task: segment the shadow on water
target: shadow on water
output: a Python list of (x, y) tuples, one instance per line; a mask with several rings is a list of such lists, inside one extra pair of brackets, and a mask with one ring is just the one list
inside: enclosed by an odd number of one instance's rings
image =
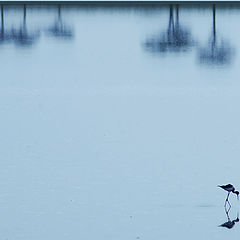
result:
[(235, 225), (235, 223), (239, 222), (239, 213), (237, 213), (237, 218), (231, 221), (230, 217), (229, 216), (229, 212), (231, 208), (231, 207), (227, 210), (225, 206), (225, 211), (227, 218), (227, 222), (225, 222), (217, 227), (224, 227), (230, 229), (232, 229)]
[(212, 8), (213, 16), (212, 31), (210, 39), (207, 46), (199, 49), (198, 53), (198, 57), (199, 61), (201, 64), (214, 65), (223, 65), (228, 64), (231, 62), (232, 58), (232, 50), (230, 46), (227, 42), (222, 39), (217, 38), (216, 27), (216, 8), (215, 3)]
[(194, 42), (191, 36), (191, 34), (189, 30), (181, 25), (179, 21), (179, 5), (176, 5), (175, 17), (174, 14), (174, 6), (170, 4), (169, 11), (169, 21), (168, 25), (167, 30), (156, 36), (146, 40), (145, 44), (144, 45), (146, 50), (155, 53), (173, 52), (186, 51), (190, 49)]
[(27, 7), (25, 3), (23, 6), (23, 18), (22, 22), (19, 27), (14, 26), (7, 28), (5, 25), (5, 12), (4, 5), (1, 5), (1, 21), (0, 40), (0, 44), (10, 43), (14, 43), (16, 46), (21, 47), (30, 47), (34, 45), (36, 43), (40, 36), (41, 32), (41, 30), (46, 31), (52, 36), (59, 39), (72, 39), (73, 37), (73, 30), (65, 24), (64, 23), (61, 16), (61, 5), (58, 5), (58, 15), (57, 19), (54, 24), (54, 25), (45, 30), (37, 26), (32, 30), (28, 30), (27, 25)]

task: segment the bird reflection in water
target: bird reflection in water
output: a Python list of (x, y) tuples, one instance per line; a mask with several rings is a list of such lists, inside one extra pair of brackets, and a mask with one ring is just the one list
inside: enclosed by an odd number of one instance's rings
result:
[(169, 16), (169, 22), (167, 30), (160, 34), (159, 36), (153, 37), (147, 40), (144, 45), (146, 49), (147, 50), (154, 53), (161, 53), (170, 51), (174, 52), (183, 51), (189, 50), (191, 46), (193, 46), (194, 41), (192, 40), (190, 32), (187, 28), (181, 26), (179, 22), (179, 7), (180, 6), (176, 5), (176, 13), (174, 17), (174, 12), (173, 5), (170, 5)]
[(33, 31), (29, 32), (27, 29), (26, 22), (26, 5), (23, 6), (23, 22), (20, 27), (16, 28), (17, 27), (13, 27), (9, 30), (7, 30), (5, 29), (4, 16), (4, 7), (2, 4), (1, 9), (1, 26), (0, 43), (8, 43), (12, 42), (16, 44), (16, 45), (25, 46), (30, 46), (34, 44), (35, 42), (39, 37), (40, 36), (39, 31)]
[(73, 35), (73, 32), (71, 28), (65, 24), (63, 23), (61, 13), (61, 5), (58, 5), (58, 15), (57, 19), (54, 24), (53, 26), (48, 29), (48, 33), (53, 36), (58, 38), (71, 39), (72, 39)]
[(200, 63), (206, 64), (217, 65), (222, 65), (227, 64), (231, 62), (232, 54), (231, 48), (227, 42), (222, 40), (220, 42), (218, 38), (217, 39), (216, 26), (216, 8), (214, 3), (213, 8), (213, 24), (211, 37), (207, 47), (199, 49), (199, 59)]
[(224, 227), (230, 229), (234, 227), (236, 222), (239, 222), (239, 213), (237, 213), (237, 218), (234, 220), (232, 222), (229, 216), (229, 212), (230, 208), (227, 210), (225, 207), (225, 211), (227, 218), (228, 221), (218, 226), (220, 227)]

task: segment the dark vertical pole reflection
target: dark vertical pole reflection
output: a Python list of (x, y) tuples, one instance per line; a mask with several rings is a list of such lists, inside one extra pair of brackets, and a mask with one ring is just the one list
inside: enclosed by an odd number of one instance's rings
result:
[(214, 3), (213, 5), (213, 10), (212, 8), (213, 14), (213, 27), (212, 25), (213, 33), (212, 47), (212, 51), (213, 53), (215, 48), (216, 42), (216, 7)]
[(23, 7), (23, 33), (26, 34), (26, 4), (24, 4)]
[(26, 26), (26, 4), (24, 4), (24, 9), (23, 22), (24, 26)]
[(170, 40), (171, 36), (170, 37), (171, 33), (172, 27), (174, 31), (173, 13), (173, 5), (170, 5), (169, 12), (169, 18), (168, 33), (168, 42)]
[(4, 34), (4, 8), (2, 4), (1, 6), (1, 25), (2, 29), (1, 27), (2, 34)]
[(176, 8), (176, 25), (179, 26), (179, 6), (177, 3)]
[(60, 22), (61, 18), (61, 5), (59, 3), (58, 8), (58, 19)]
[(57, 19), (58, 22), (61, 26), (62, 28), (62, 16), (61, 12), (63, 11), (61, 11), (62, 7), (60, 3), (58, 6), (58, 21)]
[(2, 4), (1, 6), (1, 32), (0, 41), (3, 42), (4, 42), (5, 38), (5, 34), (4, 23), (4, 8)]
[(216, 40), (216, 7), (214, 3), (213, 5), (213, 31), (214, 43)]

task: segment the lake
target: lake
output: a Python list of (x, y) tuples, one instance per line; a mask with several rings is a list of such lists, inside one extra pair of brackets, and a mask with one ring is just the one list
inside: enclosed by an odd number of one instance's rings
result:
[[(239, 202), (234, 194), (230, 195), (231, 210), (225, 212), (224, 203), (227, 193), (216, 186), (220, 184), (233, 183), (236, 189), (240, 189), (240, 34), (238, 30), (240, 17), (240, 4), (182, 3), (178, 4), (162, 3), (82, 3), (70, 4), (64, 3), (21, 4), (7, 3), (1, 5), (0, 56), (1, 79), (0, 84), (1, 143), (0, 182), (0, 231), (2, 240), (103, 239), (145, 239), (149, 240), (164, 239), (210, 239), (215, 240), (238, 239), (240, 226), (238, 222)], [(231, 223), (230, 228), (218, 226), (226, 222)]]

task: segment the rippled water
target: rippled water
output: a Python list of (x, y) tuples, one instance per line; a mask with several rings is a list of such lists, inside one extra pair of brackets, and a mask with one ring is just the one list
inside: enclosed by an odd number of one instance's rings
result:
[(0, 183), (0, 225), (1, 239), (119, 239), (217, 239), (238, 239), (240, 225), (238, 221), (239, 204), (234, 196), (229, 197), (232, 207), (227, 213), (223, 208), (226, 193), (216, 185), (231, 183), (240, 189), (240, 113), (239, 106), (240, 100), (239, 63), (240, 36), (239, 32), (240, 4), (185, 4), (108, 3), (90, 4), (84, 3), (72, 5), (33, 5), (20, 5), (6, 4), (1, 6), (0, 59), (1, 78), (0, 85), (1, 142)]

